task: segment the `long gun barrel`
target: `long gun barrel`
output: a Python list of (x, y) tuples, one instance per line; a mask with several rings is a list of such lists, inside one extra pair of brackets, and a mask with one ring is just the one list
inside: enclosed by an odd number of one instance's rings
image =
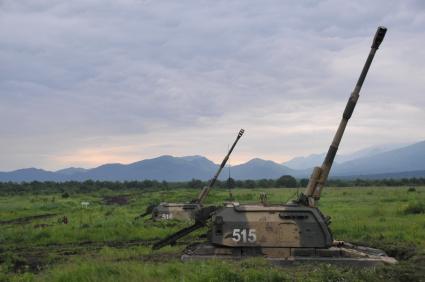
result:
[(319, 201), (323, 186), (327, 180), (331, 168), (336, 154), (345, 129), (358, 100), (360, 91), (375, 54), (384, 38), (387, 30), (385, 27), (378, 27), (372, 44), (371, 49), (362, 71), (355, 87), (348, 101), (344, 111), (342, 119), (324, 160), (321, 167), (315, 167), (311, 176), (309, 182), (305, 191), (298, 200), (298, 202), (314, 207), (315, 201)]
[(152, 247), (152, 249), (156, 250), (161, 248), (167, 245), (173, 245), (179, 239), (185, 236), (202, 227), (206, 226), (207, 222), (211, 217), (216, 210), (217, 210), (217, 206), (208, 206), (202, 208), (196, 212), (195, 217), (195, 223), (188, 227), (182, 229), (166, 237), (155, 243)]
[(244, 132), (244, 129), (241, 129), (238, 134), (236, 138), (236, 139), (223, 160), (218, 170), (214, 176), (209, 182), (208, 185), (203, 188), (197, 198), (191, 202), (202, 204), (211, 189), (214, 185), (218, 177), (222, 170), (225, 166), (228, 160), (230, 155), (234, 149), (237, 143), (242, 136)]

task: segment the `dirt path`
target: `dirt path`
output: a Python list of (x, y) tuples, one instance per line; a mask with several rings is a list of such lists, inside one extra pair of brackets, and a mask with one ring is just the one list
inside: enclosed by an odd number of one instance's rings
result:
[(31, 216), (23, 217), (5, 221), (0, 221), (0, 225), (13, 224), (25, 224), (31, 222), (31, 221), (41, 219), (53, 217), (59, 215), (56, 213), (51, 213), (49, 214), (44, 214)]
[(8, 248), (9, 247), (0, 247), (0, 257), (3, 253), (8, 252), (58, 252), (71, 250), (75, 251), (92, 249), (93, 250), (99, 249), (104, 247), (125, 248), (140, 245), (145, 246), (149, 246), (159, 239), (151, 239), (149, 240), (141, 240), (119, 241), (85, 241), (76, 243), (54, 244), (43, 245), (37, 246), (38, 245), (28, 246), (16, 246)]
[[(5, 247), (0, 248), (0, 264), (5, 263), (7, 260), (9, 264), (9, 271), (17, 273), (30, 272), (37, 273), (46, 268), (46, 266), (66, 261), (69, 256), (94, 253), (105, 247), (119, 248), (120, 249), (135, 246), (150, 246), (159, 239), (152, 239), (150, 240), (111, 241), (99, 242), (86, 241), (78, 243), (60, 244), (55, 244), (40, 246), (26, 246), (9, 248)], [(115, 261), (126, 260), (132, 260), (158, 262), (180, 257), (180, 255), (176, 253), (152, 253), (150, 254), (135, 256), (123, 259), (118, 259)], [(178, 244), (187, 244), (190, 242), (181, 242)]]

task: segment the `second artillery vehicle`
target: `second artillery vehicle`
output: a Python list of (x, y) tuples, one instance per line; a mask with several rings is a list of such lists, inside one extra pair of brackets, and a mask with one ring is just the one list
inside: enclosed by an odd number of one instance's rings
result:
[(376, 51), (383, 40), (387, 29), (380, 26), (375, 35), (369, 55), (356, 85), (345, 108), (340, 124), (321, 167), (315, 167), (305, 191), (294, 201), (284, 204), (271, 205), (264, 201), (259, 204), (248, 204), (230, 203), (217, 207), (211, 206), (200, 209), (196, 214), (195, 221), (193, 225), (183, 229), (156, 243), (152, 248), (157, 249), (168, 244), (173, 244), (180, 238), (204, 226), (211, 222), (208, 234), (209, 242), (189, 245), (184, 252), (183, 259), (197, 259), (222, 258), (239, 259), (252, 256), (262, 256), (278, 264), (286, 264), (296, 262), (315, 262), (338, 263), (367, 266), (388, 263), (396, 263), (395, 259), (389, 257), (381, 250), (353, 245), (340, 241), (335, 241), (329, 227), (330, 223), (330, 218), (324, 215), (316, 206), (327, 179), (345, 129), (356, 105), (360, 91)]
[(200, 192), (197, 198), (187, 203), (161, 203), (156, 206), (151, 208), (152, 219), (157, 221), (160, 220), (168, 220), (172, 219), (183, 220), (193, 220), (196, 212), (199, 211), (202, 206), (205, 199), (218, 178), (222, 170), (225, 166), (230, 155), (234, 149), (237, 143), (244, 133), (244, 129), (241, 129), (238, 134), (233, 144), (230, 148), (227, 154), (220, 165), (217, 172), (214, 176), (208, 183)]

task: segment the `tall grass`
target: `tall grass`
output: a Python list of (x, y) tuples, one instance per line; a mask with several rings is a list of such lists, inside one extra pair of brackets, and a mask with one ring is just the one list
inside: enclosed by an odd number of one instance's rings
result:
[[(20, 259), (25, 260), (25, 256), (14, 254), (16, 248), (32, 249), (41, 247), (47, 250), (53, 245), (79, 244), (83, 242), (129, 242), (158, 239), (172, 233), (190, 223), (176, 221), (155, 223), (147, 219), (134, 219), (143, 212), (149, 203), (162, 201), (183, 202), (195, 197), (198, 191), (185, 189), (130, 194), (128, 205), (105, 205), (101, 199), (105, 194), (116, 195), (110, 191), (106, 191), (89, 194), (71, 194), (69, 198), (62, 198), (60, 194), (0, 197), (0, 222), (33, 215), (56, 213), (57, 216), (33, 221), (23, 224), (5, 224), (0, 226), (0, 281), (185, 281), (377, 281), (398, 280), (408, 278), (414, 281), (420, 281), (421, 271), (424, 267), (425, 239), (425, 218), (422, 205), (425, 201), (425, 187), (416, 187), (416, 191), (408, 191), (408, 187), (360, 187), (358, 188), (326, 188), (319, 203), (321, 211), (332, 218), (331, 228), (335, 239), (364, 244), (383, 249), (405, 261), (396, 266), (388, 268), (355, 270), (348, 268), (314, 265), (284, 269), (278, 268), (261, 259), (255, 259), (237, 262), (217, 261), (182, 263), (177, 258), (184, 246), (167, 247), (159, 253), (152, 253), (149, 247), (140, 245), (122, 246), (118, 248), (109, 247), (85, 249), (72, 256), (64, 256), (59, 253), (40, 253), (44, 263), (41, 273), (36, 273), (24, 268), (14, 273), (14, 263)], [(297, 189), (273, 188), (265, 190), (271, 203), (285, 203), (296, 193)], [(236, 189), (231, 192), (238, 202), (257, 202), (261, 189)], [(219, 204), (228, 199), (228, 191), (216, 189), (211, 192), (206, 204)], [(81, 207), (81, 201), (89, 201), (91, 205), (86, 209)], [(68, 225), (57, 221), (64, 216), (68, 217)]]

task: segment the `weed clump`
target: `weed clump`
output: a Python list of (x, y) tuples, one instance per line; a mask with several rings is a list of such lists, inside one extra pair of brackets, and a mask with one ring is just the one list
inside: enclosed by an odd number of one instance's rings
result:
[(420, 214), (425, 213), (425, 204), (421, 202), (417, 202), (413, 203), (410, 203), (404, 210), (404, 214)]
[(409, 187), (407, 191), (410, 192), (416, 192), (416, 188), (414, 186), (410, 186), (412, 187)]

